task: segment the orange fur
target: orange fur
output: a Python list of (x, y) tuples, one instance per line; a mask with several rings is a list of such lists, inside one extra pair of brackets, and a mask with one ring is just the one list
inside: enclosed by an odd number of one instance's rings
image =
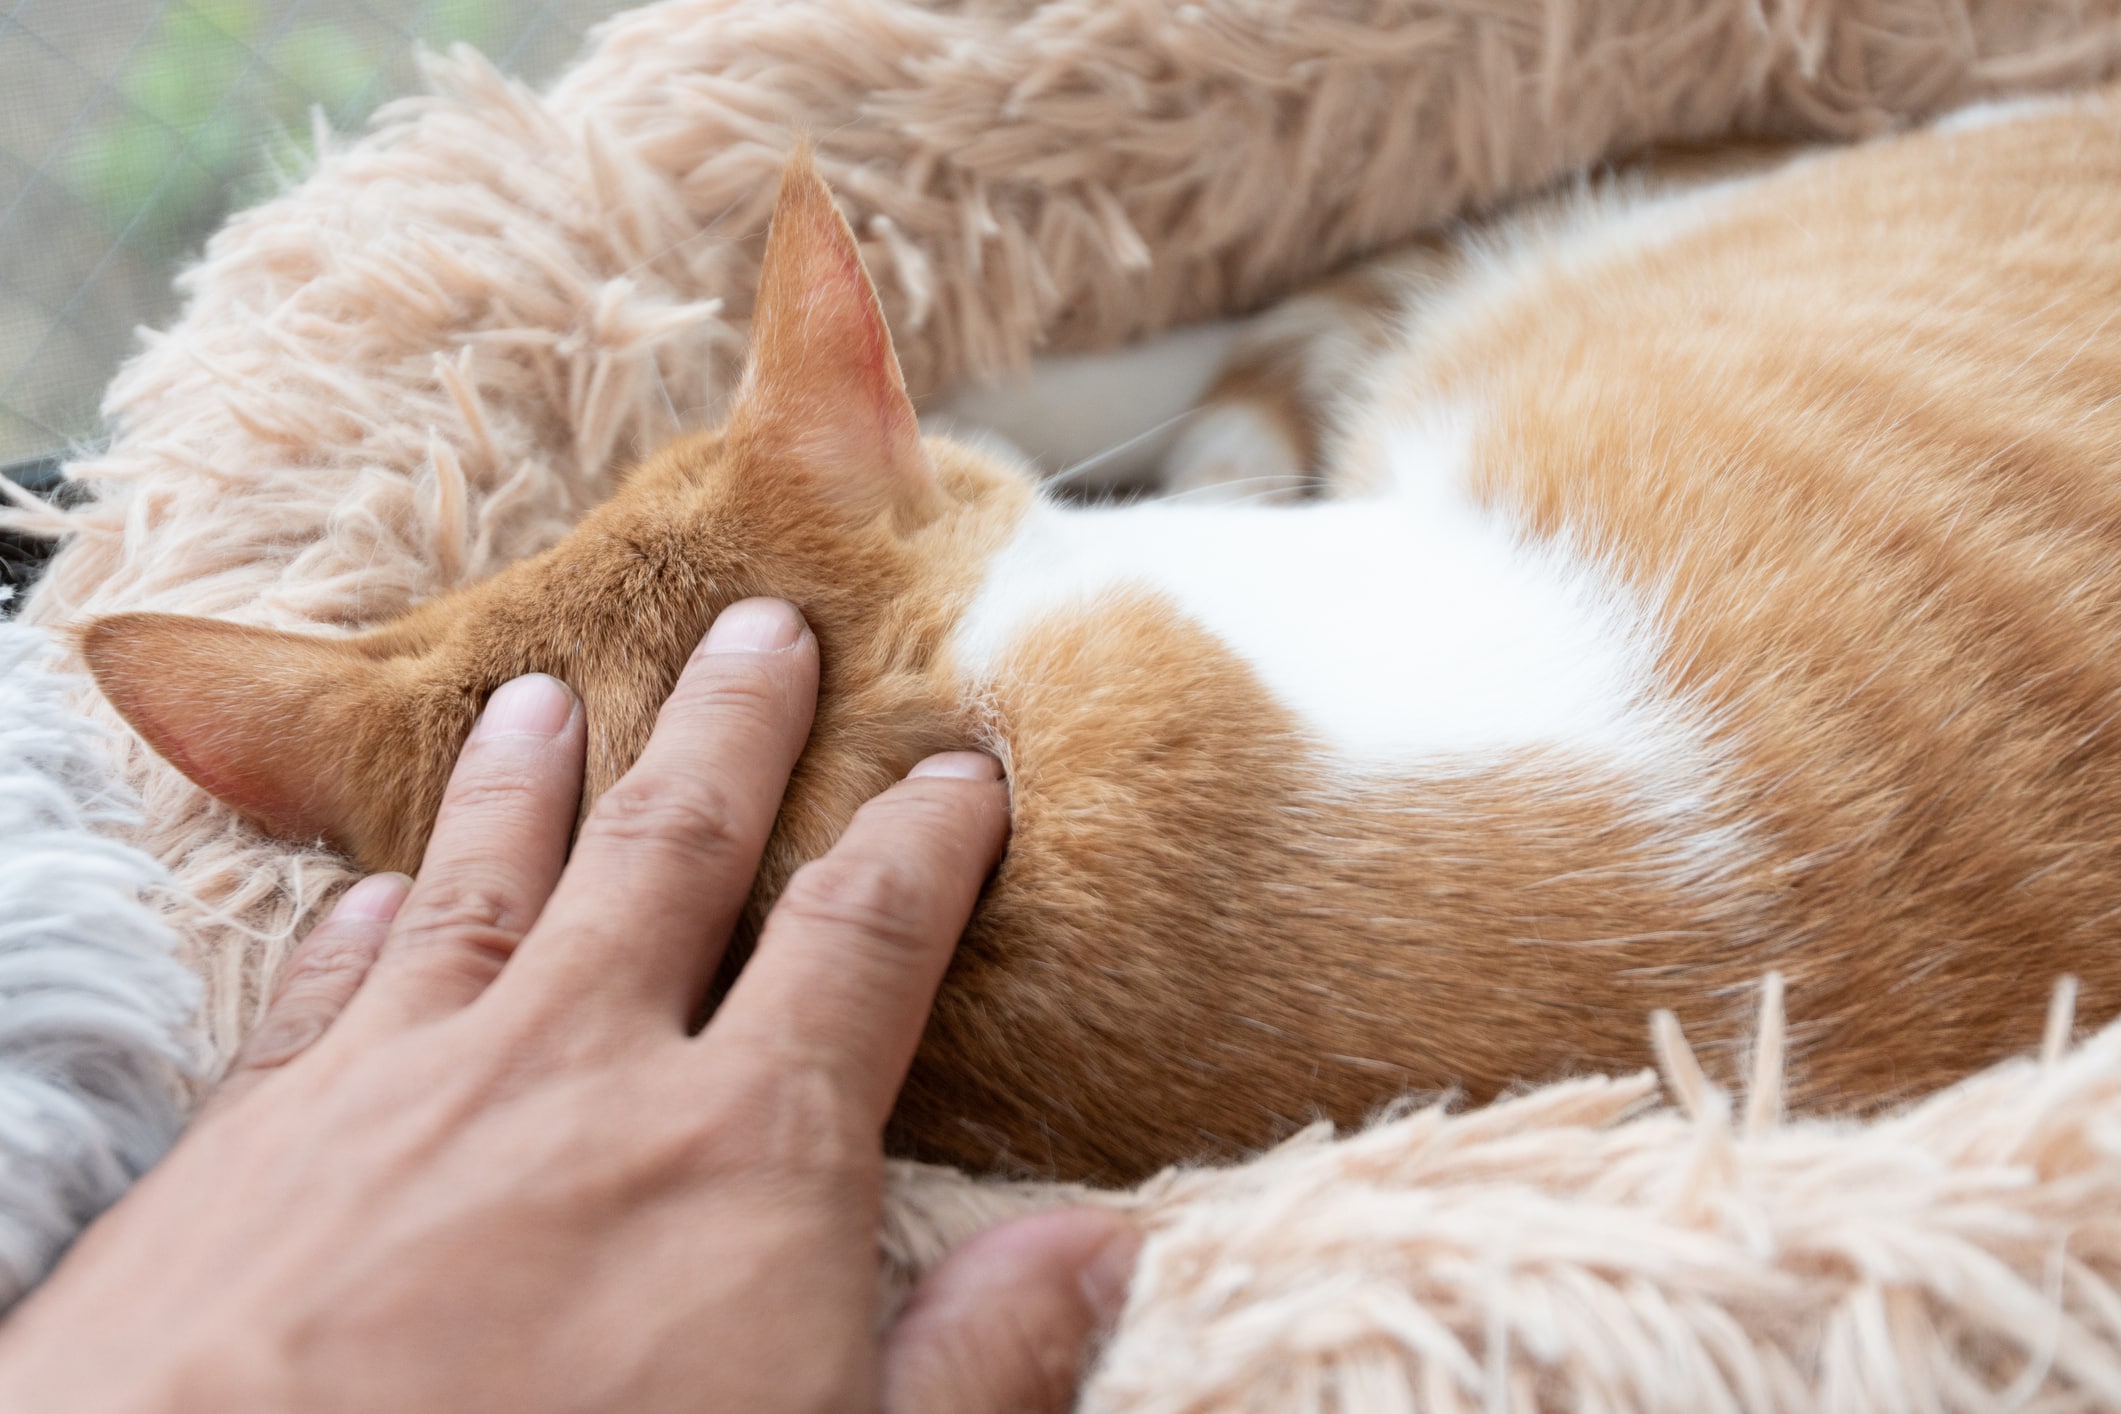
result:
[(1858, 1105), (1933, 1086), (2035, 1041), (2040, 999), (2060, 972), (2078, 974), (2087, 1018), (2121, 1010), (2121, 746), (2111, 727), (2121, 704), (2121, 327), (2121, 150), (2111, 105), (1978, 133), (1916, 136), (1803, 163), (1741, 197), (1747, 214), (1586, 272), (1561, 263), (1528, 295), (1439, 315), (1374, 378), (1382, 406), (1457, 399), (1489, 410), (1474, 456), (1479, 493), (1546, 535), (1598, 550), (1666, 624), (1665, 680), (1708, 710), (1734, 786), (1710, 808), (1750, 841), (1742, 862), (1710, 879), (1667, 868), (1612, 781), (1525, 755), (1471, 775), (1338, 786), (1303, 729), (1229, 650), (1149, 596), (1118, 596), (1029, 633), (986, 693), (969, 692), (951, 662), (950, 632), (1034, 493), (1021, 474), (963, 446), (916, 436), (880, 313), (829, 195), (799, 160), (784, 183), (759, 299), (753, 367), (726, 427), (661, 451), (555, 549), (363, 636), (322, 641), (136, 614), (92, 624), (83, 647), (102, 686), (151, 744), (269, 829), (322, 836), (373, 869), (416, 865), (453, 756), (486, 693), (518, 672), (555, 672), (583, 694), (591, 727), (589, 800), (637, 755), (678, 667), (719, 608), (752, 593), (789, 597), (809, 616), (824, 654), (820, 710), (755, 891), (748, 930), (797, 864), (827, 848), (856, 806), (928, 751), (980, 740), (1010, 764), (1015, 833), (940, 998), (892, 1128), (895, 1148), (922, 1157), (1112, 1180), (1261, 1143), (1319, 1114), (1352, 1122), (1406, 1089), (1458, 1085), (1477, 1097), (1575, 1068), (1642, 1064), (1648, 1011), (1668, 1006), (1728, 1064), (1762, 971), (1789, 973), (1800, 1099)]

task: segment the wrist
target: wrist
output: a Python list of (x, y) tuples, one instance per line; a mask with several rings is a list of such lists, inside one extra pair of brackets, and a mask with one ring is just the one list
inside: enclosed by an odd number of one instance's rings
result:
[(131, 1349), (115, 1349), (109, 1344), (85, 1345), (60, 1333), (21, 1330), (17, 1319), (0, 1324), (0, 1410), (37, 1414), (95, 1410), (99, 1414), (244, 1414), (291, 1407), (268, 1397), (273, 1381), (246, 1341), (209, 1341), (182, 1352), (156, 1348), (153, 1341)]

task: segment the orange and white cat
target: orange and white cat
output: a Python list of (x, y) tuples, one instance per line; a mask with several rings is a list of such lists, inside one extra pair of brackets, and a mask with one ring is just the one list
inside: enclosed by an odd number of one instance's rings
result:
[[(902, 1154), (1102, 1180), (1261, 1144), (1320, 1114), (1351, 1123), (1401, 1092), (1456, 1085), (1475, 1098), (1570, 1071), (1641, 1065), (1651, 1009), (1667, 1006), (1726, 1068), (1769, 969), (1787, 975), (1798, 1099), (1854, 1107), (1937, 1085), (2036, 1040), (2049, 988), (2073, 972), (2092, 1019), (2121, 1006), (2121, 104), (2099, 96), (1863, 146), (1651, 184), (1618, 181), (1403, 256), (1388, 270), (1404, 302), (1291, 345), (1278, 382), (1255, 329), (1177, 451), (1183, 482), (1265, 477), (1275, 504), (1215, 504), (1203, 496), (1071, 508), (993, 447), (922, 436), (851, 234), (802, 158), (786, 176), (765, 259), (750, 367), (724, 427), (665, 448), (551, 551), (367, 633), (332, 639), (151, 614), (99, 620), (82, 641), (102, 688), (158, 751), (270, 832), (329, 841), (373, 869), (416, 865), (453, 755), (488, 692), (533, 669), (570, 681), (588, 706), (591, 798), (632, 762), (682, 661), (722, 605), (762, 593), (797, 602), (822, 644), (823, 698), (757, 887), (747, 931), (799, 863), (825, 850), (857, 805), (931, 750), (979, 742), (1008, 764), (1015, 832), (946, 983), (892, 1127)], [(1261, 326), (1281, 339), (1346, 285)]]

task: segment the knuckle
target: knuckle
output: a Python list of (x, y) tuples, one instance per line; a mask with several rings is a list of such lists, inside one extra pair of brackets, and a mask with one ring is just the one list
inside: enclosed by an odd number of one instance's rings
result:
[(279, 1067), (309, 1047), (334, 1021), (361, 986), (377, 957), (379, 938), (321, 928), (302, 944), (279, 981), (264, 1017), (240, 1049), (235, 1068), (261, 1070)]
[(435, 880), (409, 903), (392, 935), (390, 948), (401, 953), (450, 952), (463, 955), (475, 965), (487, 965), (496, 969), (513, 954), (530, 921), (506, 892), (481, 879), (452, 877)]
[(396, 960), (399, 965), (415, 965), (421, 975), (445, 986), (479, 992), (499, 975), (520, 941), (520, 935), (498, 930), (463, 928), (449, 929), (437, 928), (410, 938)]
[(322, 1036), (338, 1013), (339, 1009), (307, 996), (277, 1004), (242, 1047), (233, 1066), (234, 1070), (264, 1071), (281, 1067), (307, 1050)]
[(701, 719), (723, 722), (733, 718), (745, 724), (768, 724), (787, 712), (787, 685), (779, 664), (766, 655), (717, 655), (710, 670), (691, 674), (671, 699), (678, 711)]
[(623, 780), (598, 801), (590, 824), (598, 833), (623, 843), (674, 845), (693, 854), (733, 853), (739, 845), (732, 807), (725, 793), (706, 781), (688, 781), (682, 788), (670, 781), (636, 776)]
[(982, 803), (979, 797), (966, 789), (972, 783), (932, 778), (917, 778), (899, 783), (891, 792), (865, 803), (859, 812), (875, 820), (888, 820), (894, 834), (932, 851), (957, 836)]
[(434, 879), (421, 881), (422, 886), (401, 916), (397, 933), (400, 938), (427, 933), (465, 929), (479, 931), (512, 931), (520, 924), (519, 913), (508, 893), (474, 871), (460, 869)]
[(295, 951), (277, 988), (279, 996), (289, 996), (315, 989), (332, 989), (350, 975), (366, 974), (381, 945), (381, 931), (347, 929), (325, 925), (312, 932)]
[(467, 742), (444, 795), (444, 810), (454, 812), (489, 812), (521, 809), (535, 795), (544, 775), (524, 755), (525, 738), (510, 737), (486, 740), (476, 739)]
[(791, 879), (777, 909), (794, 923), (856, 932), (897, 947), (915, 947), (921, 940), (921, 926), (927, 914), (927, 882), (924, 874), (895, 861), (863, 854), (830, 854), (804, 865)]

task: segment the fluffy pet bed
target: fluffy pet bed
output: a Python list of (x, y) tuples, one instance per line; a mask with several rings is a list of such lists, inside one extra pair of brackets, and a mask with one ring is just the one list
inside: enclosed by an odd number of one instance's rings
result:
[[(733, 380), (776, 171), (800, 128), (862, 234), (917, 393), (1019, 362), (1036, 348), (1104, 348), (1176, 322), (1253, 307), (1349, 257), (1643, 143), (1745, 132), (1845, 138), (1990, 94), (2091, 81), (2121, 60), (2121, 0), (933, 0), (666, 0), (608, 23), (583, 62), (541, 97), (463, 52), (431, 66), (432, 96), (398, 104), (288, 194), (233, 221), (186, 277), (187, 313), (128, 366), (110, 392), (114, 445), (72, 468), (101, 498), (78, 512), (20, 517), (72, 537), (26, 611), (47, 625), (126, 607), (325, 628), (375, 621), (547, 544), (613, 485), (634, 452), (714, 417)], [(1676, 1032), (1661, 1035), (1670, 1105), (1649, 1075), (1556, 1084), (1469, 1114), (1422, 1108), (1342, 1138), (1315, 1132), (1238, 1168), (1172, 1173), (1128, 1195), (1152, 1230), (1127, 1316), (1082, 1395), (1088, 1410), (2121, 1408), (2121, 1030), (2072, 1048), (2065, 1006), (2043, 1057), (2001, 1066), (1908, 1112), (1864, 1125), (1782, 1120), (1779, 1007), (1770, 987), (1753, 1091), (1738, 1106), (1705, 1084)], [(204, 1033), (227, 1055), (291, 941), (348, 874), (339, 860), (259, 839), (132, 742), (126, 770), (147, 801), (142, 843), (175, 871), (178, 924), (207, 987)], [(885, 1247), (902, 1275), (994, 1217), (1067, 1195), (899, 1169)]]
[(0, 1314), (36, 1283), (74, 1235), (165, 1150), (182, 1123), (184, 1086), (194, 1058), (186, 1033), (200, 987), (173, 956), (173, 937), (141, 894), (165, 881), (154, 859), (108, 837), (113, 830), (137, 823), (130, 791), (111, 777), (105, 732), (69, 708), (84, 687), (52, 670), (57, 655), (42, 632), (0, 623)]

